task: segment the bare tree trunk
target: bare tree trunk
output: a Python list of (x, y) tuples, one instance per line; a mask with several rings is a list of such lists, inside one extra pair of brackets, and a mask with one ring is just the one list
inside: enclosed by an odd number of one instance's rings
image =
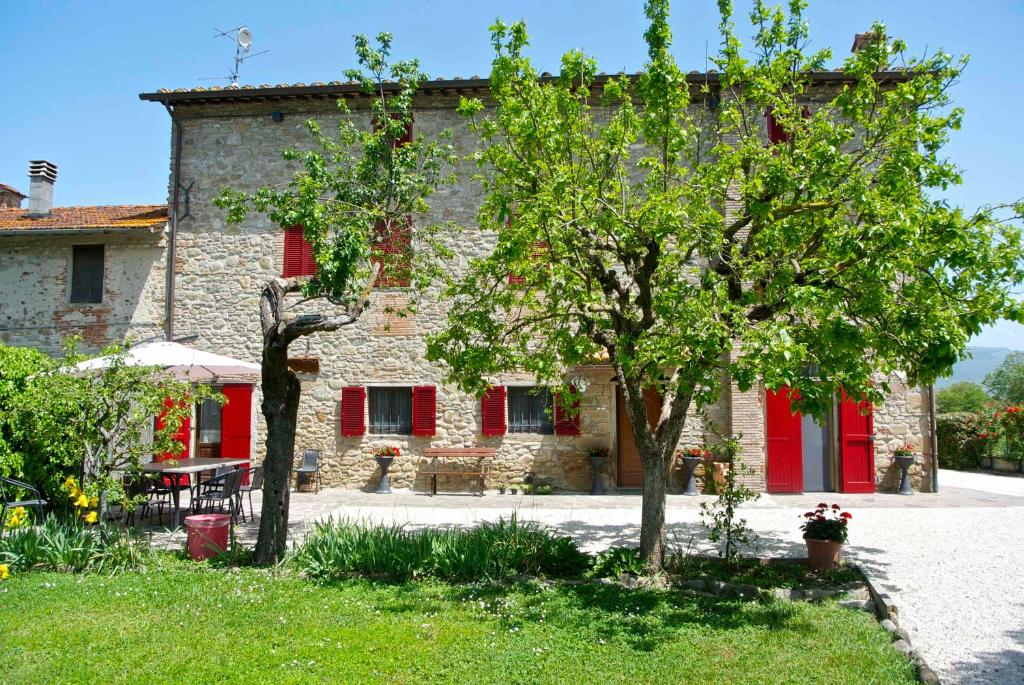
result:
[(643, 487), (641, 517), (640, 556), (649, 572), (656, 573), (662, 569), (665, 553), (665, 515), (668, 478), (668, 466), (657, 454), (647, 458), (641, 453), (643, 473)]

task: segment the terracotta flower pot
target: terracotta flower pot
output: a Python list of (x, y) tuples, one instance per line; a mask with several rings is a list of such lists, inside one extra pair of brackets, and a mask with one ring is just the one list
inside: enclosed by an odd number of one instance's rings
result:
[(808, 564), (814, 570), (828, 570), (838, 568), (840, 560), (842, 548), (842, 543), (825, 540), (820, 540), (805, 538), (808, 554)]

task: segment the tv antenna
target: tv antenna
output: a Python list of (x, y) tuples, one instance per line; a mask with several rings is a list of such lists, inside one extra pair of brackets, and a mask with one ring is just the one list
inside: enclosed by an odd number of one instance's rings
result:
[(233, 86), (237, 86), (240, 66), (245, 61), (259, 55), (266, 54), (270, 50), (265, 50), (250, 54), (253, 39), (252, 32), (249, 28), (243, 26), (224, 31), (214, 27), (215, 38), (224, 38), (235, 42), (235, 54), (232, 69), (227, 77), (208, 77), (200, 80), (227, 80)]

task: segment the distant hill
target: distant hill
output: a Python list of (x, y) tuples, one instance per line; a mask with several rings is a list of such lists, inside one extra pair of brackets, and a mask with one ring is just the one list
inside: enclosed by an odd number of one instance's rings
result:
[(1008, 348), (997, 347), (968, 347), (971, 357), (954, 365), (951, 376), (940, 379), (935, 383), (936, 388), (942, 388), (959, 381), (968, 381), (981, 384), (987, 374), (994, 370), (1012, 350)]

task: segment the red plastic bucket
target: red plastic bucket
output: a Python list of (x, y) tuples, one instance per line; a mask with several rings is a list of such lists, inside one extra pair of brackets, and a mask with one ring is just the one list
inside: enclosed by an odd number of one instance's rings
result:
[(190, 558), (197, 561), (218, 555), (227, 549), (229, 528), (231, 519), (230, 515), (222, 514), (189, 515), (184, 521), (187, 532), (187, 544)]

